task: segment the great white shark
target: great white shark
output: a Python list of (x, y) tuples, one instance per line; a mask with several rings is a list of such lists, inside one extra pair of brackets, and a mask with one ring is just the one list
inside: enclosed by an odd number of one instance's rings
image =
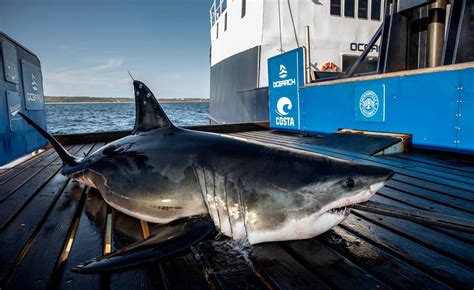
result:
[(76, 266), (74, 270), (86, 273), (116, 270), (151, 260), (170, 256), (187, 249), (217, 231), (235, 240), (244, 241), (251, 244), (311, 238), (325, 232), (341, 222), (349, 215), (349, 206), (369, 200), (393, 174), (391, 170), (364, 165), (316, 154), (301, 154), (216, 134), (183, 129), (173, 125), (147, 86), (139, 81), (134, 81), (136, 112), (135, 127), (130, 135), (110, 143), (84, 158), (72, 156), (55, 139), (23, 113), (18, 113), (51, 143), (64, 163), (62, 174), (98, 190), (109, 205), (119, 211), (144, 221), (169, 225), (165, 230), (139, 243), (128, 246), (110, 254), (95, 258)]

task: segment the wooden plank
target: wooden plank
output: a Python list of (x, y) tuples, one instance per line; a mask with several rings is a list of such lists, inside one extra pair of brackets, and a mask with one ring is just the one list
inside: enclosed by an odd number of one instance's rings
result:
[(298, 138), (293, 137), (282, 140), (280, 136), (276, 138), (264, 132), (261, 133), (257, 132), (246, 132), (244, 133), (238, 133), (232, 135), (240, 136), (265, 142), (272, 143), (276, 141), (287, 146), (293, 147), (329, 155), (336, 157), (354, 160), (359, 160), (358, 162), (366, 161), (378, 163), (378, 166), (383, 166), (407, 175), (423, 175), (421, 176), (429, 175), (446, 179), (447, 183), (452, 181), (455, 185), (460, 182), (472, 185), (474, 183), (474, 179), (429, 169), (406, 166), (403, 162), (398, 162), (383, 158), (383, 156), (368, 156), (363, 154), (327, 147), (317, 145), (317, 138), (314, 142), (302, 141)]
[(429, 168), (429, 169), (443, 172), (455, 175), (457, 175), (469, 178), (474, 179), (474, 172), (463, 170), (463, 168), (470, 168), (468, 167), (459, 166), (457, 169), (455, 166), (451, 167), (443, 166), (443, 164), (434, 164), (423, 162), (424, 160), (419, 157), (418, 158), (414, 158), (409, 155), (405, 153), (400, 153), (402, 154), (384, 155), (378, 157), (385, 159), (387, 159), (406, 164), (409, 166), (414, 166), (424, 168)]
[[(448, 210), (445, 209), (440, 206), (431, 206), (430, 204), (423, 201), (414, 204), (406, 203), (406, 199), (397, 200), (392, 198), (392, 196), (387, 196), (381, 192), (375, 195), (371, 200), (382, 202), (390, 205), (391, 204), (398, 206), (405, 206), (408, 208), (418, 208), (426, 210), (431, 210), (435, 212), (446, 213), (450, 213), (452, 209), (447, 208)], [(431, 226), (429, 227), (438, 231), (465, 242), (474, 245), (474, 234), (461, 232), (438, 227)], [(459, 215), (457, 216), (461, 216), (459, 211), (454, 211), (453, 209), (453, 213)], [(469, 218), (471, 217), (463, 216)]]
[[(414, 157), (422, 168), (424, 164), (433, 165), (429, 168), (436, 170), (442, 170), (442, 168), (446, 168), (447, 170), (451, 170), (454, 175), (461, 173), (474, 173), (474, 162), (470, 162), (460, 157), (460, 159), (450, 158), (446, 157), (448, 153), (443, 153), (443, 155), (434, 155), (433, 151), (405, 152), (399, 154), (387, 155), (379, 155), (374, 157), (381, 158), (385, 158), (389, 159), (393, 158), (397, 158), (398, 162), (403, 163), (407, 160), (413, 161)], [(246, 132), (243, 134), (248, 134), (257, 138), (260, 137), (264, 137), (277, 140), (284, 141), (295, 144), (300, 144), (317, 145), (316, 141), (318, 138), (303, 137), (298, 134), (290, 133), (282, 134), (282, 132), (274, 131), (263, 131), (259, 132)], [(472, 175), (468, 175), (473, 179)]]
[(270, 243), (266, 244), (259, 244), (252, 247), (252, 259), (257, 266), (276, 287), (282, 289), (330, 289), (332, 285), (329, 285), (319, 277), (304, 267), (278, 245), (275, 243)]
[(29, 159), (24, 162), (13, 167), (0, 176), (0, 185), (3, 185), (11, 179), (17, 176), (27, 169), (33, 167), (44, 166), (49, 163), (54, 159), (58, 157), (55, 151), (50, 149), (44, 153)]
[(444, 284), (416, 268), (393, 256), (385, 251), (349, 232), (340, 227), (336, 227), (331, 230), (319, 238), (329, 245), (340, 254), (372, 275), (388, 284), (393, 288), (406, 289), (418, 289), (422, 288), (429, 289), (451, 289), (448, 284)]
[[(21, 256), (16, 259), (14, 271), (6, 283), (5, 288), (33, 289), (47, 289), (58, 263), (65, 244), (68, 240), (68, 235), (74, 220), (74, 216), (78, 214), (78, 208), (84, 204), (81, 201), (84, 187), (75, 182), (70, 182), (62, 193), (58, 198), (51, 201), (51, 210), (45, 213), (44, 222), (38, 225), (34, 234), (29, 238), (29, 242), (22, 251), (25, 255)], [(80, 153), (84, 152), (88, 153), (94, 144), (87, 144), (81, 149)]]
[(267, 289), (266, 283), (259, 278), (248, 258), (249, 249), (235, 241), (227, 239), (220, 241), (210, 240), (202, 242), (193, 247), (193, 252), (208, 275), (217, 286), (222, 289)]
[[(196, 260), (196, 259), (190, 250), (188, 252), (176, 257), (170, 258), (159, 262), (160, 271), (162, 275), (163, 282), (165, 289), (205, 289), (216, 288), (211, 279), (207, 275), (203, 268)], [(153, 235), (159, 233), (162, 229), (162, 225), (154, 224), (149, 223), (150, 234)], [(183, 273), (187, 277), (183, 280)]]
[[(296, 142), (283, 142), (279, 140), (277, 141), (270, 138), (252, 136), (248, 136), (247, 133), (237, 133), (231, 135), (241, 137), (248, 140), (252, 140), (282, 147), (286, 149), (290, 148), (329, 156), (353, 161), (358, 163), (384, 167), (393, 170), (398, 173), (411, 176), (444, 185), (456, 188), (474, 192), (474, 188), (472, 184), (439, 176), (434, 175), (427, 173), (414, 171), (396, 166), (382, 163), (380, 157), (377, 161), (376, 157), (370, 157), (360, 154), (320, 146), (312, 145), (300, 144)], [(468, 182), (473, 182), (469, 178)]]
[(378, 201), (380, 197), (392, 199), (404, 204), (417, 208), (438, 213), (446, 214), (469, 219), (474, 219), (474, 215), (470, 213), (439, 203), (434, 200), (430, 200), (419, 197), (415, 195), (411, 195), (393, 188), (388, 187), (384, 187), (378, 191), (378, 193), (370, 200)]
[(288, 249), (293, 257), (296, 257), (309, 267), (315, 272), (329, 280), (337, 289), (353, 289), (355, 285), (363, 285), (363, 288), (370, 289), (388, 289), (390, 287), (364, 270), (342, 256), (327, 245), (321, 242), (316, 238), (308, 240), (303, 240), (287, 242), (285, 245)]
[(402, 206), (390, 205), (372, 200), (363, 203), (351, 205), (352, 209), (379, 214), (384, 216), (388, 216), (396, 218), (402, 221), (406, 220), (427, 226), (431, 226), (464, 232), (474, 234), (474, 219), (467, 219), (455, 216), (437, 213), (430, 211), (426, 211), (418, 209), (410, 209)]
[(456, 288), (463, 288), (472, 287), (472, 281), (474, 281), (474, 271), (468, 267), (452, 259), (446, 257), (416, 243), (389, 230), (359, 218), (350, 215), (340, 226), (345, 229), (362, 237), (393, 255), (416, 267), (434, 277)]
[[(0, 263), (0, 285), (1, 285), (7, 274), (13, 267), (18, 256), (21, 257), (22, 250), (26, 247), (28, 242), (39, 230), (47, 215), (47, 214), (54, 204), (55, 201), (62, 192), (63, 188), (57, 188), (57, 190), (51, 194), (42, 194), (38, 195), (34, 203), (29, 203), (27, 207), (16, 216), (13, 222), (9, 224), (7, 228), (2, 228), (0, 238), (0, 243), (2, 246), (0, 253), (0, 259), (3, 263)], [(64, 177), (66, 181), (68, 180)]]
[(162, 274), (164, 285), (166, 289), (211, 289), (211, 286), (208, 282), (202, 270), (198, 265), (194, 257), (191, 253), (186, 254), (186, 255), (167, 260), (160, 263), (160, 269)]
[(102, 255), (103, 250), (102, 246), (104, 242), (103, 237), (107, 207), (100, 194), (97, 190), (91, 189), (87, 194), (83, 211), (81, 213), (80, 220), (73, 242), (70, 252), (65, 262), (62, 266), (62, 271), (58, 274), (57, 289), (86, 289), (90, 290), (97, 289), (101, 289), (101, 275), (89, 274), (86, 275), (72, 272), (71, 268), (93, 257)]
[(444, 171), (430, 167), (424, 167), (413, 165), (408, 164), (404, 161), (399, 161), (399, 159), (390, 158), (386, 158), (386, 156), (374, 156), (372, 160), (379, 163), (384, 164), (391, 166), (395, 166), (401, 168), (405, 171), (407, 175), (411, 174), (408, 172), (415, 172), (420, 173), (442, 178), (448, 180), (460, 182), (472, 185), (474, 184), (474, 179), (470, 176), (465, 174), (465, 175), (454, 174), (454, 173)]
[[(37, 202), (41, 202), (42, 198), (43, 197), (49, 200), (49, 196), (54, 196), (58, 189), (62, 188), (68, 183), (68, 178), (60, 174), (58, 168), (47, 168), (38, 175), (37, 178), (41, 182), (45, 182), (45, 185), (41, 184), (34, 189), (30, 191), (31, 187), (28, 187), (17, 194), (9, 198), (0, 204), (0, 230), (8, 226), (23, 209), (33, 199)], [(32, 180), (32, 184), (37, 185), (36, 180)], [(34, 199), (38, 194), (41, 197)]]
[(468, 244), (439, 232), (429, 227), (421, 225), (417, 223), (408, 221), (403, 221), (399, 219), (383, 215), (356, 210), (352, 210), (355, 216), (361, 217), (368, 221), (386, 228), (402, 236), (409, 238), (419, 244), (436, 251), (443, 255), (456, 260), (461, 263), (472, 267), (474, 264), (474, 253), (472, 245)]
[(79, 196), (83, 193), (85, 187), (81, 187), (76, 183), (70, 182), (55, 204), (36, 234), (31, 237), (29, 242), (23, 250), (24, 254), (19, 256), (10, 277), (6, 277), (7, 281), (2, 289), (46, 289), (61, 252), (63, 245), (66, 241), (67, 233), (70, 227), (79, 203), (70, 201), (74, 195)]
[(392, 180), (394, 180), (427, 189), (431, 191), (439, 192), (444, 194), (451, 195), (457, 197), (461, 197), (464, 199), (470, 200), (470, 196), (472, 196), (472, 192), (461, 189), (450, 187), (452, 186), (435, 183), (428, 181), (430, 180), (425, 180), (410, 176), (404, 175), (395, 174)]
[[(10, 179), (4, 184), (0, 188), (0, 202), (3, 202), (5, 200), (21, 187), (26, 185), (31, 186), (26, 184), (32, 184), (31, 179), (32, 179), (45, 168), (56, 163), (53, 163), (59, 158), (56, 153), (44, 159), (41, 163), (41, 166), (35, 166), (28, 168), (18, 175)], [(79, 145), (76, 147), (74, 147), (73, 152), (77, 152), (83, 145)], [(40, 178), (39, 182), (41, 185), (42, 178)]]
[[(110, 273), (110, 289), (163, 289), (163, 282), (159, 264), (158, 262), (152, 262), (130, 269), (119, 272)], [(131, 243), (144, 240), (143, 239), (140, 222), (139, 220), (126, 215), (115, 210), (112, 210), (113, 215), (112, 238), (112, 246), (113, 250), (117, 250)]]
[(474, 213), (474, 201), (470, 201), (461, 198), (443, 194), (408, 184), (396, 181), (397, 180), (392, 180), (386, 184), (384, 188), (389, 189), (396, 190), (402, 192), (406, 195), (416, 196), (433, 202), (453, 208), (457, 210), (472, 214)]
[(447, 156), (443, 151), (442, 155), (436, 154), (432, 154), (432, 151), (422, 150), (424, 151), (415, 151), (409, 152), (397, 157), (409, 160), (427, 164), (441, 167), (470, 173), (474, 173), (474, 161), (464, 160), (461, 158), (451, 158)]
[(55, 154), (55, 150), (49, 149), (15, 166), (4, 172), (0, 173), (0, 185), (3, 184), (11, 178), (19, 174), (27, 168), (36, 165), (46, 158), (54, 154)]
[[(54, 195), (57, 190), (65, 185), (68, 179), (59, 173), (61, 166), (59, 165), (52, 165), (44, 168), (33, 177), (29, 179), (27, 183), (26, 183), (8, 197), (7, 199), (0, 203), (0, 230), (7, 226), (26, 205), (39, 194), (43, 195), (47, 198)], [(78, 146), (77, 149), (78, 150), (83, 146)], [(78, 152), (73, 150), (72, 152)]]

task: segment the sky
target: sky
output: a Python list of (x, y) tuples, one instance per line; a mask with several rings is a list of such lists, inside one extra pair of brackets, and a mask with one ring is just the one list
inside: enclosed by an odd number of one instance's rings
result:
[(156, 96), (161, 98), (182, 97), (209, 97), (209, 54), (210, 50), (209, 27), (209, 10), (211, 1), (206, 0), (0, 0), (0, 30), (13, 38), (36, 54), (41, 62), (45, 95), (54, 96), (129, 97), (133, 97), (131, 78), (126, 71), (130, 71), (134, 78), (143, 81), (153, 90)]

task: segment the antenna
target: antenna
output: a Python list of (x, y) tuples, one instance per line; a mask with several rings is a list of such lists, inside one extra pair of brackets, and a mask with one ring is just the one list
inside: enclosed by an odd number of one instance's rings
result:
[(135, 80), (130, 72), (130, 71), (127, 70), (128, 73), (133, 81), (135, 81)]

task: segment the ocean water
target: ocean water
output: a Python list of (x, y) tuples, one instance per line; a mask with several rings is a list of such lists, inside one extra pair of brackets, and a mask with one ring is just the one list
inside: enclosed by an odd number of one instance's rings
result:
[[(70, 134), (111, 131), (128, 130), (133, 129), (135, 118), (135, 103), (105, 103), (103, 104), (46, 104), (46, 112), (48, 131), (53, 134)], [(163, 103), (162, 106), (168, 116), (173, 123), (178, 126), (195, 125), (203, 125), (208, 124), (207, 116), (209, 108), (209, 103)]]

